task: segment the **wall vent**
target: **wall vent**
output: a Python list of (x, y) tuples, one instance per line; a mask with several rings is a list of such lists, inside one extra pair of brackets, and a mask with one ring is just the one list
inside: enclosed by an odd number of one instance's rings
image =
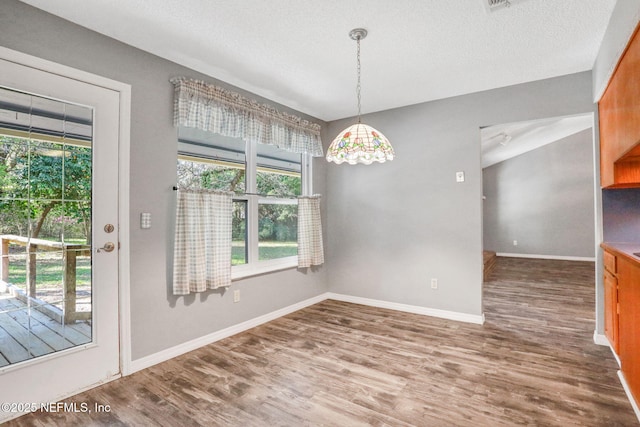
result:
[(510, 7), (513, 3), (519, 1), (517, 0), (481, 0), (486, 8), (487, 12), (493, 12), (501, 9)]

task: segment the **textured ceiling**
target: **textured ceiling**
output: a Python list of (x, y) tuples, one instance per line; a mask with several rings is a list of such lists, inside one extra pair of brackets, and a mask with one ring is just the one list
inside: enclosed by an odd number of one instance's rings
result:
[(353, 116), (357, 113), (355, 91), (355, 42), (348, 37), (349, 30), (358, 27), (365, 27), (370, 33), (362, 43), (362, 113), (376, 111), (588, 70), (592, 68), (616, 0), (514, 0), (511, 7), (489, 12), (482, 0), (176, 0), (21, 0), (27, 3), (139, 48), (326, 121)]

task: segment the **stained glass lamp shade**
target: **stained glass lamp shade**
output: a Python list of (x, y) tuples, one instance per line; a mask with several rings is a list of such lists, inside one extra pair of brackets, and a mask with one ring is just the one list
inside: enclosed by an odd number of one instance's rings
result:
[(326, 160), (330, 162), (332, 161), (338, 164), (345, 162), (352, 165), (359, 163), (368, 165), (374, 162), (378, 162), (383, 163), (388, 160), (393, 160), (394, 156), (394, 151), (391, 145), (387, 139), (382, 133), (371, 127), (365, 124), (358, 123), (349, 127), (343, 131), (334, 139), (329, 148), (326, 155)]
[(339, 164), (345, 162), (352, 165), (360, 163), (368, 165), (374, 162), (378, 162), (383, 163), (388, 160), (393, 160), (394, 156), (394, 151), (389, 141), (382, 133), (371, 127), (361, 123), (361, 81), (360, 42), (367, 34), (367, 30), (360, 28), (356, 28), (349, 33), (350, 38), (357, 42), (357, 84), (356, 88), (358, 107), (358, 123), (351, 126), (344, 130), (333, 140), (328, 149), (326, 156), (327, 161)]

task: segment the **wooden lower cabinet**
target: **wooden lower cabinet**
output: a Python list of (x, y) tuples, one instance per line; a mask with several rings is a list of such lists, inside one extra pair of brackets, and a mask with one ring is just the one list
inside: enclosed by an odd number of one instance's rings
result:
[(605, 334), (616, 354), (619, 354), (619, 324), (618, 289), (618, 282), (616, 277), (609, 271), (605, 270), (604, 279), (604, 306), (605, 320), (604, 324), (605, 330)]
[(617, 276), (619, 313), (618, 342), (619, 349), (618, 354), (620, 359), (622, 372), (636, 402), (640, 404), (640, 264), (619, 256), (617, 260)]

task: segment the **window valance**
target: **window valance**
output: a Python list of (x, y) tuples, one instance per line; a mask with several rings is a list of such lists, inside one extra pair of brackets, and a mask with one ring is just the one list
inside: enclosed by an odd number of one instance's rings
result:
[(239, 94), (217, 86), (200, 81), (180, 77), (171, 80), (175, 87), (174, 112), (174, 125), (196, 128), (231, 137), (239, 137), (246, 141), (254, 141), (264, 144), (273, 145), (290, 152), (310, 154), (315, 157), (323, 156), (322, 144), (320, 136), (320, 125), (308, 121), (294, 115), (278, 111), (273, 107), (245, 97)]

